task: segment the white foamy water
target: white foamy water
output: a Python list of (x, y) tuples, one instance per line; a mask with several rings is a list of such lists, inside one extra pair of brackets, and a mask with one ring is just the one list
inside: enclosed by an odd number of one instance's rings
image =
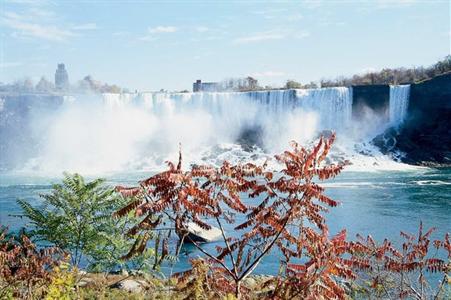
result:
[[(248, 161), (261, 162), (286, 149), (292, 139), (308, 145), (326, 130), (337, 132), (338, 140), (331, 155), (334, 162), (349, 160), (353, 163), (348, 169), (365, 171), (383, 169), (398, 170), (411, 168), (383, 155), (367, 141), (383, 130), (375, 120), (380, 120), (381, 116), (372, 116), (359, 123), (352, 120), (352, 89), (343, 87), (302, 90), (279, 90), (248, 92), (160, 93), (138, 93), (66, 96), (59, 107), (39, 112), (39, 117), (32, 119), (34, 133), (39, 139), (39, 151), (25, 166), (26, 171), (59, 173), (64, 170), (93, 174), (134, 170), (154, 170), (163, 169), (165, 160), (175, 160), (181, 143), (185, 165), (205, 163), (219, 165), (224, 159), (235, 163)], [(390, 122), (404, 119), (408, 100), (408, 86), (397, 86), (390, 89)], [(252, 140), (245, 148), (238, 143), (247, 143), (248, 138)]]
[(437, 180), (417, 180), (412, 182), (414, 183), (421, 186), (426, 185), (435, 185), (433, 186), (442, 185), (451, 185), (451, 182), (447, 181)]

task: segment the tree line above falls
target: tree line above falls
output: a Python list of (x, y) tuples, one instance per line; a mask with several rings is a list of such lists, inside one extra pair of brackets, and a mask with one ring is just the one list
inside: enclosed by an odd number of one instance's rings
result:
[[(363, 85), (391, 85), (416, 83), (431, 79), (437, 76), (451, 72), (451, 55), (448, 55), (443, 59), (428, 67), (420, 66), (421, 67), (403, 68), (385, 68), (379, 71), (373, 71), (362, 74), (356, 74), (351, 77), (340, 76), (334, 79), (321, 79), (318, 83), (314, 82), (303, 84), (293, 79), (287, 80), (282, 89), (302, 89), (332, 87)], [(267, 86), (263, 88), (256, 83), (255, 86), (255, 90), (273, 89), (271, 87)]]
[[(429, 67), (395, 68), (385, 68), (379, 71), (374, 71), (363, 74), (357, 74), (350, 77), (340, 76), (334, 79), (322, 79), (317, 82), (312, 81), (311, 83), (303, 84), (293, 79), (287, 80), (283, 87), (261, 86), (255, 78), (249, 76), (244, 78), (229, 78), (219, 83), (223, 91), (238, 91), (242, 92), (249, 91), (267, 90), (288, 89), (303, 89), (345, 86), (366, 85), (385, 85), (408, 84), (421, 82), (425, 80), (431, 79), (437, 76), (451, 72), (451, 54)], [(0, 83), (0, 92), (27, 93), (47, 93), (58, 92), (53, 83), (42, 76), (40, 80), (36, 85), (30, 78), (19, 80), (9, 84)], [(69, 92), (119, 93), (127, 93), (130, 91), (126, 88), (122, 88), (116, 85), (110, 85), (94, 79), (88, 75), (69, 88)], [(179, 92), (189, 92), (187, 89)], [(160, 92), (167, 92), (161, 88)]]
[(368, 72), (362, 75), (355, 75), (351, 77), (339, 77), (333, 80), (320, 80), (321, 87), (335, 87), (340, 86), (363, 85), (388, 85), (405, 84), (416, 83), (433, 78), (446, 73), (451, 72), (451, 55), (447, 55), (444, 59), (439, 61), (431, 66), (427, 67), (397, 68), (391, 69), (389, 68), (385, 68), (377, 72)]
[[(451, 72), (451, 54), (429, 67), (424, 66), (408, 68), (385, 68), (379, 71), (373, 71), (362, 74), (356, 74), (351, 77), (340, 76), (334, 79), (322, 79), (318, 82), (311, 81), (310, 83), (304, 84), (292, 79), (287, 80), (283, 87), (260, 86), (257, 80), (251, 77), (240, 79), (230, 79), (222, 81), (229, 87), (234, 87), (230, 90), (239, 91), (272, 90), (275, 89), (306, 89), (332, 87), (366, 85), (387, 85), (410, 84), (417, 83), (434, 78), (441, 75)], [(243, 81), (247, 84), (242, 84)]]

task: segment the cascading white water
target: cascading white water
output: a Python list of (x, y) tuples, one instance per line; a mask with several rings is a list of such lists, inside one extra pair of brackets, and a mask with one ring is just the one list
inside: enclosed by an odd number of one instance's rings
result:
[(323, 129), (345, 130), (350, 125), (352, 116), (352, 88), (338, 87), (336, 88), (329, 88), (305, 90), (296, 90), (297, 94), (298, 102), (302, 108), (311, 111), (318, 111), (320, 115), (320, 119)]
[[(352, 102), (352, 90), (344, 87), (330, 88), (302, 90), (281, 90), (246, 92), (242, 93), (232, 92), (182, 93), (146, 93), (136, 95), (132, 101), (136, 105), (142, 105), (153, 113), (170, 113), (187, 111), (197, 109), (210, 113), (215, 118), (219, 117), (222, 121), (226, 121), (229, 130), (242, 125), (243, 118), (256, 125), (264, 118), (269, 119), (286, 114), (298, 109), (318, 114), (322, 129), (342, 129), (349, 125), (351, 120)], [(108, 103), (115, 103), (119, 106), (118, 99), (123, 96), (116, 94), (104, 94)], [(239, 120), (233, 116), (240, 115), (238, 109), (246, 109), (246, 116), (239, 116)], [(122, 101), (127, 103), (131, 102), (128, 94)], [(299, 120), (301, 126), (304, 120)]]
[[(352, 89), (343, 87), (333, 88), (240, 92), (170, 93), (141, 93), (74, 95), (64, 97), (58, 106), (53, 106), (47, 110), (40, 109), (33, 119), (29, 120), (33, 138), (25, 138), (35, 141), (37, 151), (28, 162), (26, 169), (59, 173), (64, 170), (88, 173), (121, 172), (125, 170), (160, 169), (165, 160), (177, 158), (178, 144), (182, 144), (185, 163), (220, 163), (225, 159), (233, 161), (262, 160), (287, 148), (289, 141), (295, 140), (304, 144), (316, 139), (322, 130), (332, 130), (338, 132), (339, 142), (336, 147), (338, 153), (336, 157), (350, 157), (358, 161), (361, 153), (370, 153), (365, 145), (363, 150), (356, 150), (356, 143), (363, 144), (362, 132), (372, 132), (363, 128), (373, 126), (371, 121), (366, 120), (364, 124), (357, 124), (352, 119)], [(401, 106), (405, 100), (404, 94), (397, 90), (391, 92), (390, 111)], [(404, 114), (398, 110), (393, 115)]]
[[(151, 93), (129, 94), (103, 94), (103, 101), (107, 107), (119, 109), (127, 107), (133, 107), (146, 110), (152, 115), (169, 117), (175, 115), (179, 117), (201, 112), (211, 118), (215, 129), (215, 134), (223, 137), (228, 136), (225, 140), (232, 141), (244, 127), (254, 127), (258, 126), (269, 129), (275, 129), (281, 131), (286, 130), (291, 126), (304, 127), (315, 126), (315, 130), (331, 129), (336, 130), (343, 130), (351, 123), (352, 93), (350, 88), (332, 88), (301, 90), (280, 90), (249, 92), (240, 93), (236, 92), (179, 93)], [(293, 114), (299, 117), (296, 121), (297, 124), (288, 125), (283, 123), (288, 121)], [(313, 120), (317, 124), (311, 124)], [(298, 135), (291, 138), (299, 138)]]
[[(37, 122), (41, 139), (40, 152), (30, 165), (35, 169), (70, 170), (83, 170), (91, 173), (129, 169), (157, 168), (167, 159), (171, 159), (177, 151), (178, 143), (182, 143), (186, 161), (199, 162), (215, 158), (219, 161), (224, 158), (249, 156), (236, 144), (237, 140), (249, 139), (249, 133), (258, 135), (261, 147), (269, 154), (285, 149), (291, 140), (305, 142), (315, 138), (320, 130), (345, 131), (351, 120), (352, 96), (351, 90), (347, 88), (325, 88), (306, 90), (280, 90), (249, 92), (163, 93), (154, 93), (86, 95), (76, 95), (65, 98), (61, 106)], [(224, 157), (220, 155), (227, 152), (229, 156)]]
[(410, 91), (410, 85), (390, 85), (389, 111), (390, 117), (390, 122), (391, 126), (399, 126), (405, 120), (407, 113)]

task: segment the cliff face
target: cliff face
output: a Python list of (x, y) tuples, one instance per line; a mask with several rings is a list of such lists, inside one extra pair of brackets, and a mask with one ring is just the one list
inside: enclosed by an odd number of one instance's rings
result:
[(438, 76), (433, 79), (412, 85), (409, 103), (409, 115), (413, 117), (412, 119), (420, 120), (423, 122), (428, 120), (432, 113), (442, 111), (443, 109), (447, 110), (451, 109), (451, 73), (449, 73), (444, 75)]
[(388, 85), (363, 85), (361, 86), (353, 86), (352, 89), (353, 102), (352, 105), (352, 115), (354, 120), (359, 120), (361, 116), (363, 116), (365, 112), (369, 107), (375, 114), (381, 116), (385, 116), (386, 121), (388, 121), (389, 115), (389, 105), (390, 89)]
[(419, 165), (440, 166), (451, 166), (451, 74), (449, 73), (421, 83), (411, 85), (411, 90), (407, 118), (402, 126), (397, 131), (392, 129), (388, 130), (383, 134), (375, 138), (374, 143), (380, 147), (383, 152), (387, 152), (402, 151), (406, 155), (401, 159), (406, 163)]

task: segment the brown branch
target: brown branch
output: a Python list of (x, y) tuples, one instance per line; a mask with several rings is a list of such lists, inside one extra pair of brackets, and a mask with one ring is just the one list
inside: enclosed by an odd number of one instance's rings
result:
[(262, 259), (272, 247), (274, 244), (278, 239), (287, 225), (289, 219), (288, 216), (284, 223), (281, 230), (279, 231), (275, 237), (266, 247), (259, 256), (259, 257), (256, 258), (252, 264), (248, 266), (248, 267), (242, 274), (239, 278), (239, 280), (241, 280), (245, 278), (255, 269)]
[(226, 236), (222, 225), (217, 216), (216, 218), (217, 222), (220, 229), (221, 230), (221, 234), (223, 238), (227, 248), (229, 252), (229, 256), (230, 256), (234, 271), (236, 278), (238, 278), (238, 271), (236, 263), (233, 255), (232, 250)]
[(234, 279), (235, 280), (236, 278), (234, 273), (220, 260), (216, 257), (212, 255), (206, 251), (196, 242), (188, 235), (189, 236), (187, 236), (191, 243), (193, 243), (197, 249), (207, 256), (212, 259), (223, 267)]
[(436, 294), (433, 299), (436, 300), (438, 300), (443, 287), (447, 281), (448, 280), (447, 277), (446, 272), (439, 286)]

